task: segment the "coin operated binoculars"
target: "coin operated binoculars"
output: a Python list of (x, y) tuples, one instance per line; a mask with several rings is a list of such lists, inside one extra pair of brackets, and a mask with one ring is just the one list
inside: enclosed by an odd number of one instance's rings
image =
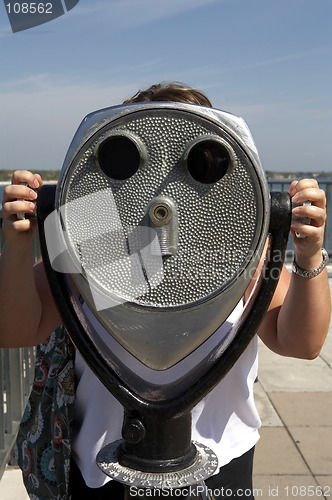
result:
[[(98, 466), (110, 477), (127, 485), (145, 488), (182, 488), (202, 482), (219, 468), (214, 452), (198, 442), (191, 442), (191, 410), (227, 373), (250, 343), (271, 300), (281, 271), (290, 226), (291, 210), (290, 197), (284, 193), (270, 193), (251, 134), (243, 120), (228, 113), (196, 105), (153, 102), (112, 107), (90, 114), (83, 120), (69, 148), (56, 189), (44, 187), (39, 194), (38, 215), (42, 254), (51, 289), (69, 335), (88, 365), (124, 408), (122, 439), (103, 448), (97, 458)], [(246, 291), (256, 272), (257, 280), (239, 321), (231, 325), (227, 319)]]

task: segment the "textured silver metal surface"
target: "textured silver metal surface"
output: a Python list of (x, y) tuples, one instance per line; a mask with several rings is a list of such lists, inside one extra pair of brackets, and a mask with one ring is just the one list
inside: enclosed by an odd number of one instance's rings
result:
[(123, 466), (118, 462), (117, 455), (117, 448), (122, 443), (122, 439), (104, 447), (97, 455), (97, 465), (104, 473), (113, 479), (129, 486), (134, 486), (144, 488), (168, 488), (179, 488), (196, 484), (210, 477), (217, 470), (218, 464), (218, 460), (213, 451), (204, 445), (193, 441), (197, 451), (196, 461), (186, 469), (165, 473), (158, 473), (144, 472)]
[[(145, 144), (147, 159), (136, 174), (129, 179), (118, 181), (107, 178), (98, 167), (95, 156), (96, 145), (107, 135), (107, 130), (96, 138), (81, 154), (71, 167), (61, 199), (61, 203), (67, 203), (94, 192), (110, 190), (116, 204), (117, 214), (111, 214), (109, 208), (96, 200), (95, 206), (81, 204), (82, 213), (69, 212), (64, 224), (76, 257), (84, 269), (88, 279), (105, 289), (106, 293), (110, 290), (124, 299), (129, 295), (127, 286), (123, 288), (132, 278), (130, 261), (123, 258), (129, 254), (125, 242), (133, 228), (144, 224), (148, 202), (155, 196), (166, 196), (176, 202), (179, 220), (178, 253), (163, 261), (164, 278), (160, 284), (132, 301), (140, 305), (160, 307), (179, 306), (205, 299), (234, 277), (243, 264), (254, 242), (259, 222), (259, 194), (251, 166), (240, 148), (228, 137), (229, 146), (233, 149), (236, 160), (229, 173), (215, 184), (202, 184), (192, 179), (181, 160), (189, 143), (198, 137), (218, 135), (216, 127), (199, 119), (189, 121), (186, 117), (176, 116), (165, 113), (144, 114), (111, 127), (112, 134), (124, 132), (127, 136), (131, 134)], [(116, 225), (114, 232), (104, 233), (105, 220), (113, 216), (120, 219), (122, 229)], [(81, 223), (85, 220), (90, 220), (90, 227)], [(78, 241), (85, 241), (84, 252)], [(100, 225), (99, 237), (93, 237)], [(95, 214), (93, 221), (91, 225), (91, 214)]]
[[(56, 225), (64, 244), (58, 253), (66, 254), (64, 272), (71, 273), (78, 290), (97, 319), (120, 344), (141, 362), (154, 370), (166, 370), (185, 358), (213, 334), (228, 317), (245, 292), (259, 262), (267, 236), (270, 206), (266, 180), (249, 130), (241, 119), (217, 110), (179, 103), (145, 103), (138, 105), (109, 108), (88, 116), (83, 122), (72, 142), (59, 178), (56, 201), (60, 222)], [(99, 148), (110, 136), (119, 138), (122, 134), (133, 141), (143, 153), (138, 168), (130, 178), (111, 179), (103, 171), (114, 172), (117, 167), (114, 163), (109, 170), (100, 168), (98, 157)], [(188, 151), (204, 140), (223, 144), (231, 160), (226, 174), (214, 183), (207, 184), (194, 179), (188, 165)], [(152, 223), (149, 209), (161, 200), (166, 200), (172, 212), (168, 233)], [(125, 168), (120, 152), (118, 169)], [(227, 336), (221, 341), (227, 346), (230, 340)]]

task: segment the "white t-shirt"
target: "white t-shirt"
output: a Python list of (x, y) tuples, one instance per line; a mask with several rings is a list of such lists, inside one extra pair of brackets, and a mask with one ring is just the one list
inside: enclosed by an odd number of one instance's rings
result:
[[(217, 454), (220, 468), (249, 450), (257, 443), (259, 437), (258, 430), (261, 424), (253, 396), (253, 386), (257, 373), (257, 339), (255, 338), (224, 378), (192, 411), (192, 439), (208, 446)], [(96, 455), (105, 445), (120, 439), (123, 420), (123, 407), (104, 386), (85, 363), (80, 353), (76, 351), (75, 368), (77, 383), (72, 449), (73, 458), (80, 469), (86, 483), (89, 487), (96, 488), (103, 486), (110, 478), (100, 471), (96, 464)], [(128, 354), (131, 366), (136, 364), (134, 371), (144, 377), (155, 381), (159, 373), (144, 366)], [(182, 366), (178, 364), (168, 370), (170, 379), (178, 378), (188, 363), (192, 363), (196, 353), (181, 362)], [(242, 315), (243, 305), (241, 301), (227, 320), (228, 324), (233, 323)], [(213, 343), (213, 337), (221, 338), (223, 326), (206, 342)], [(107, 331), (100, 332), (104, 341), (111, 338)], [(101, 325), (96, 321), (95, 325), (101, 331)]]

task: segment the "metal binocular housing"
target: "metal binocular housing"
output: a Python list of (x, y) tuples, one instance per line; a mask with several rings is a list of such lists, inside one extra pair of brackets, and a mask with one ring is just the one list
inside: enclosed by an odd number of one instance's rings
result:
[[(291, 209), (289, 195), (282, 193), (270, 193), (250, 131), (243, 120), (223, 111), (190, 104), (151, 102), (110, 107), (90, 114), (82, 122), (69, 148), (56, 189), (44, 187), (39, 195), (38, 214), (42, 253), (51, 288), (69, 335), (89, 366), (124, 408), (123, 440), (103, 449), (98, 458), (99, 465), (105, 473), (126, 484), (179, 486), (196, 483), (212, 474), (217, 465), (213, 452), (190, 440), (190, 411), (227, 373), (251, 341), (272, 298), (283, 263), (284, 252), (289, 230)], [(257, 273), (258, 279), (240, 320), (233, 325), (227, 320)]]

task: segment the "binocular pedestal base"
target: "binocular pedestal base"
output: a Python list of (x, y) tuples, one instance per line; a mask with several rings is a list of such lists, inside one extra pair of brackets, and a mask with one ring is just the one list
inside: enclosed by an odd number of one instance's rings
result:
[(122, 483), (128, 486), (133, 486), (139, 488), (147, 488), (168, 489), (181, 488), (191, 486), (203, 481), (213, 475), (218, 466), (218, 459), (211, 449), (197, 442), (193, 442), (196, 449), (196, 457), (193, 463), (184, 469), (174, 471), (174, 470), (159, 472), (145, 472), (124, 466), (119, 463), (118, 454), (119, 447), (123, 444), (123, 440), (119, 440), (104, 447), (97, 455), (97, 465), (104, 473), (113, 479)]

